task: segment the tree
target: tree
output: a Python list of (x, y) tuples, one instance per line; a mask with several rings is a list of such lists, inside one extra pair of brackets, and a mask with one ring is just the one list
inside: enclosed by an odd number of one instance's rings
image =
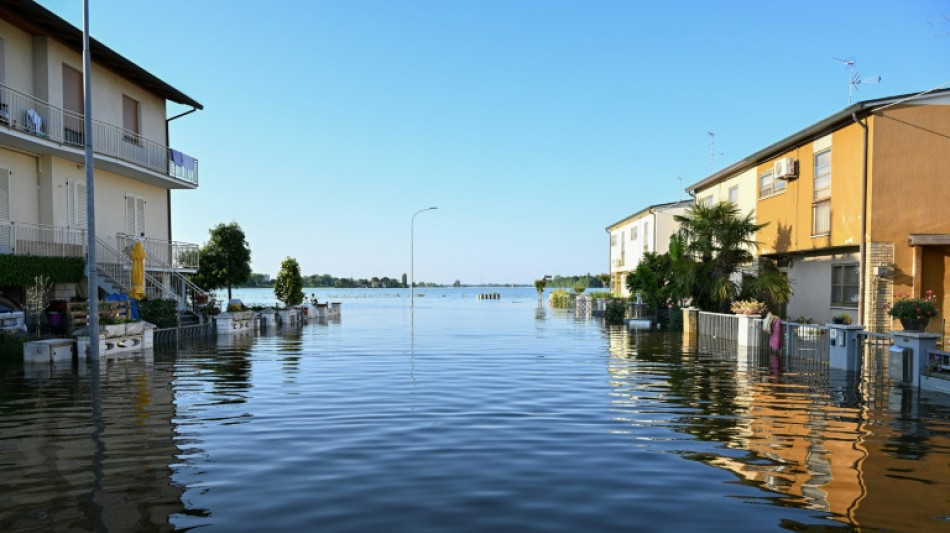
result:
[(609, 273), (603, 273), (598, 275), (598, 278), (601, 282), (603, 287), (609, 289), (610, 285), (610, 281), (611, 277)]
[(275, 281), (274, 287), (274, 291), (276, 298), (288, 307), (301, 304), (304, 298), (303, 287), (303, 281), (298, 262), (293, 257), (288, 257), (281, 263), (281, 269)]
[(404, 273), (403, 272), (401, 281), (403, 287), (408, 287), (408, 278), (406, 273)]
[[(732, 278), (740, 266), (754, 260), (751, 250), (757, 244), (753, 235), (768, 224), (755, 224), (752, 211), (742, 217), (736, 205), (730, 202), (722, 202), (713, 205), (693, 204), (684, 215), (677, 215), (673, 217), (680, 225), (680, 235), (688, 262), (681, 262), (672, 268), (677, 285), (691, 285), (694, 304), (707, 311), (729, 312), (730, 303), (738, 293), (738, 286)], [(760, 291), (778, 294), (787, 291), (787, 280), (779, 276), (770, 276), (766, 281), (780, 285), (771, 289), (759, 287)], [(780, 288), (784, 282), (786, 289)]]
[(218, 224), (209, 231), (211, 237), (208, 243), (199, 249), (199, 268), (193, 279), (196, 284), (206, 290), (212, 290), (227, 287), (229, 301), (232, 296), (232, 286), (237, 286), (246, 282), (251, 277), (251, 251), (247, 242), (244, 232), (235, 221), (228, 224)]

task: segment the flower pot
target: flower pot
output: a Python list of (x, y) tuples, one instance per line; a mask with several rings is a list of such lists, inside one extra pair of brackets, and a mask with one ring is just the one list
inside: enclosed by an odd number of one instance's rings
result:
[(905, 319), (901, 318), (900, 321), (904, 330), (907, 331), (923, 331), (929, 323), (930, 318), (920, 319)]

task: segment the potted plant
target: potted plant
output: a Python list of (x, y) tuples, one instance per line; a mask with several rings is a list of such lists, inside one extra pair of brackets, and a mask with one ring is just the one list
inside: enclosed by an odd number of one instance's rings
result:
[(923, 331), (926, 327), (930, 319), (937, 316), (937, 311), (935, 303), (936, 298), (932, 290), (927, 290), (922, 298), (898, 297), (891, 306), (886, 306), (889, 315), (900, 320), (902, 326), (905, 331)]
[(851, 316), (847, 313), (842, 313), (834, 315), (833, 320), (833, 324), (847, 325), (851, 325)]
[(739, 300), (732, 302), (731, 307), (730, 306), (732, 312), (737, 315), (761, 315), (767, 311), (765, 304), (753, 299), (748, 300)]

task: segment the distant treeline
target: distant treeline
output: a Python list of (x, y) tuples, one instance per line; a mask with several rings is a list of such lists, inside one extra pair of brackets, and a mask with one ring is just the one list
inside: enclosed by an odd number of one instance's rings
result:
[[(343, 278), (337, 278), (328, 274), (312, 275), (302, 277), (303, 287), (310, 288), (409, 288), (407, 275), (403, 274), (401, 279), (385, 277), (374, 277), (369, 279)], [(499, 283), (477, 284), (463, 284), (458, 280), (449, 285), (417, 281), (413, 284), (417, 287), (512, 287), (529, 286), (522, 284)], [(274, 280), (268, 274), (255, 273), (240, 287), (249, 288), (268, 288), (274, 286)]]
[(567, 276), (554, 275), (547, 283), (547, 287), (552, 288), (574, 288), (579, 283), (588, 288), (601, 288), (605, 286), (601, 280), (595, 275), (589, 273), (585, 275)]
[[(338, 278), (327, 274), (302, 276), (303, 287), (312, 288), (399, 288), (408, 287), (407, 275), (403, 274), (402, 280), (388, 277), (373, 277), (369, 279), (345, 278)], [(275, 281), (267, 274), (253, 273), (247, 282), (241, 286), (250, 288), (263, 287), (273, 287)], [(438, 285), (416, 281), (415, 285), (421, 287)]]

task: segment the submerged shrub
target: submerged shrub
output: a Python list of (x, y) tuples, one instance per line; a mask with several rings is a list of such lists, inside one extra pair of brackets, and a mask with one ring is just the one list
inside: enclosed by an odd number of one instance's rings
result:
[(563, 289), (558, 289), (551, 292), (549, 296), (549, 303), (552, 308), (566, 308), (570, 307), (572, 296), (569, 292)]
[(607, 303), (605, 313), (605, 323), (608, 325), (623, 325), (626, 312), (626, 305), (623, 299), (614, 298), (609, 300)]

